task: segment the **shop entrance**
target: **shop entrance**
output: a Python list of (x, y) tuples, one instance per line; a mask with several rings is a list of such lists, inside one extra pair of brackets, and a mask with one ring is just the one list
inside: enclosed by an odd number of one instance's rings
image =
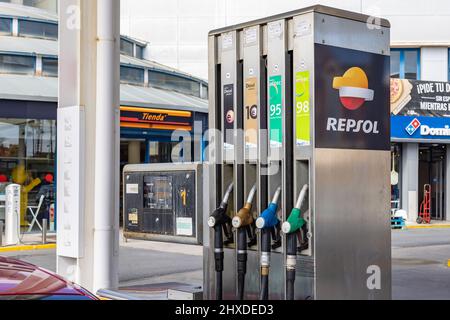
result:
[(424, 185), (431, 185), (431, 219), (441, 221), (446, 220), (445, 203), (446, 171), (446, 145), (435, 144), (431, 145), (427, 144), (428, 145), (420, 145), (419, 166), (419, 209), (424, 197)]

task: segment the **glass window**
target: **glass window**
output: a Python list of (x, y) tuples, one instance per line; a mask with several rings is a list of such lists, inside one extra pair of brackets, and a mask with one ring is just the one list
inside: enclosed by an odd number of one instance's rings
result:
[(136, 45), (136, 55), (135, 57), (139, 59), (143, 59), (143, 54), (144, 48), (142, 46)]
[(391, 54), (391, 77), (394, 78), (400, 78), (400, 51), (392, 51)]
[(416, 80), (420, 80), (420, 53), (419, 49), (391, 49), (391, 76), (394, 78), (398, 78)]
[(404, 52), (404, 57), (405, 79), (411, 79), (413, 80), (418, 79), (418, 64), (419, 66), (418, 57), (418, 51), (416, 50), (409, 50)]
[(128, 83), (143, 84), (144, 84), (144, 69), (129, 67), (121, 66), (120, 71), (120, 75), (121, 81)]
[(133, 42), (123, 39), (121, 39), (120, 44), (120, 52), (123, 54), (134, 57), (134, 52), (133, 48), (134, 46)]
[(45, 76), (57, 77), (58, 75), (58, 59), (54, 58), (42, 58), (42, 74)]
[(208, 99), (208, 86), (202, 84), (201, 87), (202, 85), (202, 93), (201, 98), (204, 99)]
[(199, 97), (200, 95), (200, 83), (196, 81), (185, 78), (178, 76), (164, 73), (155, 71), (149, 71), (149, 84), (152, 86), (170, 90), (172, 90), (186, 94), (193, 95)]
[(2, 54), (0, 57), (0, 73), (22, 74), (26, 74), (30, 75), (35, 73), (35, 57), (31, 56), (12, 55)]
[(149, 163), (169, 163), (173, 162), (172, 156), (172, 152), (175, 147), (180, 143), (178, 142), (162, 142), (152, 141), (150, 142), (149, 143)]
[[(21, 201), (21, 225), (27, 226), (31, 218), (28, 214), (27, 206), (36, 206), (43, 196), (43, 203), (38, 218), (39, 220), (46, 219), (52, 220), (50, 213), (50, 208), (55, 202), (55, 184), (54, 186), (56, 149), (56, 121), (52, 120), (20, 119), (10, 119), (2, 118), (0, 121), (0, 153), (0, 194), (4, 194), (7, 185), (13, 182), (27, 188), (22, 188)], [(0, 208), (0, 219), (4, 219), (4, 209)]]
[(36, 37), (54, 39), (58, 39), (58, 25), (56, 24), (44, 22), (35, 21), (27, 20), (19, 20), (19, 35), (24, 36)]
[(12, 34), (12, 19), (4, 18), (0, 18), (0, 35), (8, 35)]
[(392, 144), (391, 149), (392, 162), (391, 173), (391, 204), (392, 214), (401, 209), (402, 208), (400, 199), (401, 199), (401, 144)]

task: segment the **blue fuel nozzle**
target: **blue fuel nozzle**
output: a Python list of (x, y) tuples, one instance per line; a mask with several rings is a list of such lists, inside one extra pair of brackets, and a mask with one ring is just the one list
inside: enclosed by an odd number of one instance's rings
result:
[(260, 216), (257, 220), (256, 223), (257, 228), (260, 229), (271, 228), (277, 226), (280, 222), (277, 215), (278, 208), (278, 204), (271, 203), (269, 206)]

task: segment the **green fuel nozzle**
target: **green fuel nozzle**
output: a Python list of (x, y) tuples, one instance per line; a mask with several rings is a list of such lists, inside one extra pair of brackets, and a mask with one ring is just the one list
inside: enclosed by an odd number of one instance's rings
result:
[(296, 233), (298, 231), (303, 227), (306, 223), (302, 216), (301, 208), (306, 197), (308, 189), (308, 185), (305, 185), (302, 190), (299, 196), (296, 206), (292, 211), (287, 221), (283, 223), (282, 228), (283, 233), (288, 234)]

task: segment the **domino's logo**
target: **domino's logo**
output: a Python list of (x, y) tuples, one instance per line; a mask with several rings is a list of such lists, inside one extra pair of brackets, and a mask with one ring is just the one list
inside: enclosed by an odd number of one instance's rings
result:
[(411, 136), (421, 127), (421, 123), (418, 119), (414, 119), (406, 128), (407, 133)]

